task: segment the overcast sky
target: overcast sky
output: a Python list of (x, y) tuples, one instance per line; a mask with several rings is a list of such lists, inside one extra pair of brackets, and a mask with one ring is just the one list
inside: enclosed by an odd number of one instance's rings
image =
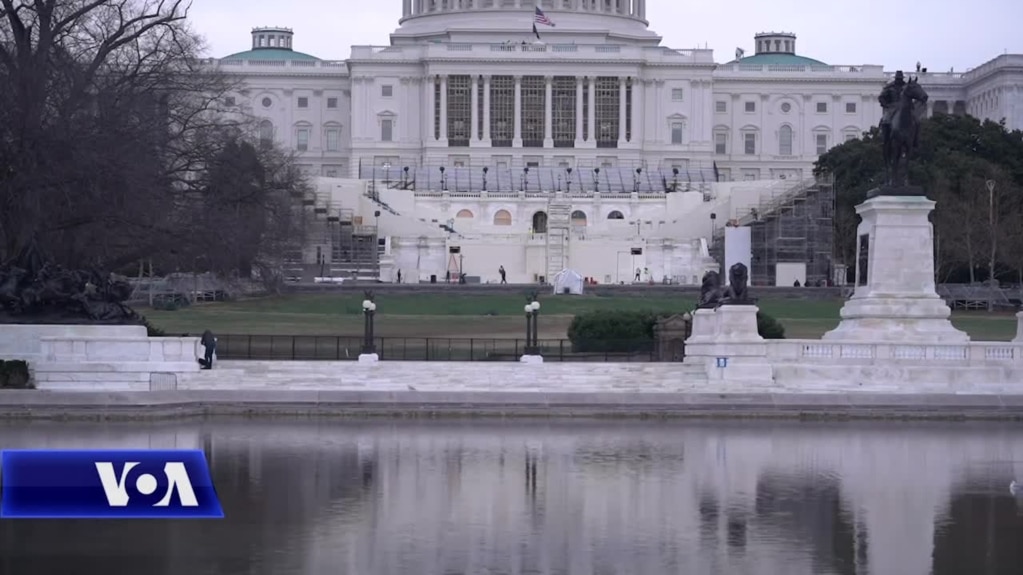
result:
[[(726, 62), (733, 58), (736, 46), (744, 48), (748, 55), (753, 53), (753, 34), (764, 31), (796, 32), (798, 53), (835, 65), (883, 64), (887, 69), (913, 69), (918, 60), (932, 71), (964, 71), (1006, 52), (1023, 54), (1023, 0), (931, 0), (923, 2), (902, 2), (887, 0), (856, 0), (849, 2), (814, 0), (648, 0), (647, 14), (651, 29), (663, 36), (663, 45), (675, 48), (709, 47), (715, 50), (715, 61)], [(294, 49), (325, 59), (347, 59), (351, 45), (386, 45), (401, 15), (402, 0), (193, 0), (191, 13), (192, 26), (208, 40), (208, 56), (220, 57), (250, 48), (250, 29), (259, 26), (284, 26), (295, 30)], [(528, 19), (522, 33), (529, 36)], [(904, 37), (898, 33), (903, 29), (910, 31)]]

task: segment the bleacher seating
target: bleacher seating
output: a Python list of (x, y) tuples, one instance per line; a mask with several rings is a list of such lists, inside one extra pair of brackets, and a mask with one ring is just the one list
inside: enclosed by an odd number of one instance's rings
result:
[(612, 167), (574, 169), (556, 167), (504, 168), (487, 167), (485, 173), (483, 167), (446, 167), (441, 171), (441, 166), (409, 166), (406, 172), (405, 166), (360, 166), (360, 178), (378, 182), (390, 188), (414, 189), (428, 191), (479, 192), (485, 189), (490, 192), (536, 192), (545, 191), (623, 193), (665, 193), (695, 190), (697, 185), (716, 182), (714, 167), (664, 168), (645, 169)]

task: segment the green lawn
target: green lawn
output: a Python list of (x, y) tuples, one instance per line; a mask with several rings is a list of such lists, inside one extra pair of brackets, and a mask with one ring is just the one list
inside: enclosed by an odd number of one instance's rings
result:
[[(200, 333), (206, 328), (225, 334), (298, 335), (357, 335), (362, 333), (361, 294), (315, 294), (256, 299), (236, 302), (201, 304), (174, 311), (145, 310), (145, 314), (153, 324), (170, 333)], [(520, 337), (524, 329), (522, 310), (525, 297), (489, 295), (402, 294), (377, 297), (376, 334), (386, 337)], [(540, 338), (563, 338), (573, 314), (604, 309), (646, 310), (681, 313), (693, 308), (692, 299), (659, 296), (647, 297), (551, 296), (541, 296)], [(841, 301), (760, 300), (760, 309), (781, 321), (789, 338), (817, 338), (838, 324)], [(958, 312), (953, 315), (953, 323), (977, 340), (1009, 340), (1015, 335), (1016, 321), (1013, 313)]]

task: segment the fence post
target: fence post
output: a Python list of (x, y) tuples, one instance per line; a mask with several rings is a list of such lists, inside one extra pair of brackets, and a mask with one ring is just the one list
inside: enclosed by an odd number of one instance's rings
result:
[(250, 360), (253, 358), (251, 356), (252, 352), (252, 336), (250, 333), (247, 337), (247, 345), (246, 358)]
[(296, 350), (297, 336), (292, 335), (294, 336), (291, 336), (291, 359), (292, 361), (296, 360)]
[(339, 361), (340, 359), (341, 336), (335, 336), (335, 344), (336, 349), (335, 354), (335, 361)]
[(474, 338), (470, 338), (470, 356), (469, 361), (474, 361)]
[(564, 339), (560, 339), (562, 340), (559, 340), (559, 361), (564, 362)]

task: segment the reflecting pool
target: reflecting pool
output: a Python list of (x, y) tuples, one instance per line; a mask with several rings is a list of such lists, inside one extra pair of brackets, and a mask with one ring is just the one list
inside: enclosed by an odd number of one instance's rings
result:
[(754, 575), (919, 575), (1023, 573), (1023, 500), (1008, 491), (1012, 478), (1023, 479), (1023, 424), (870, 422), (834, 423), (706, 421), (662, 422), (603, 420), (446, 420), (220, 419), (155, 423), (0, 422), (0, 448), (203, 448), (210, 458), (213, 478), (226, 514), (225, 520), (131, 521), (0, 520), (0, 573), (16, 575), (60, 574), (431, 575), (544, 574), (577, 575), (747, 574)]

